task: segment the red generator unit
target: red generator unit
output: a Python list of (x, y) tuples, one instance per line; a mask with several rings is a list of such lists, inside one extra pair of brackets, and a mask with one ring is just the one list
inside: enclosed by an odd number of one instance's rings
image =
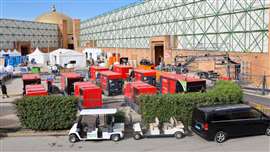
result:
[(48, 94), (48, 93), (44, 87), (42, 85), (38, 84), (36, 85), (26, 85), (26, 96), (47, 96)]
[(86, 81), (83, 82), (75, 82), (74, 85), (74, 96), (79, 97), (80, 95), (80, 88), (82, 87), (86, 87), (94, 85), (96, 85), (89, 81), (84, 82)]
[(170, 73), (166, 72), (168, 73), (162, 73), (160, 77), (160, 92), (163, 94), (173, 94), (177, 93), (194, 92), (205, 91), (206, 87), (206, 81), (201, 79), (195, 78), (173, 73)]
[(80, 107), (85, 109), (90, 108), (101, 108), (103, 106), (102, 99), (102, 89), (99, 87), (95, 85), (91, 85), (93, 86), (84, 86), (80, 87), (80, 96), (81, 102), (79, 104)]
[(77, 82), (83, 81), (83, 77), (79, 74), (77, 73), (65, 73), (61, 74), (61, 90), (63, 91), (64, 95), (74, 95), (74, 83)]
[(104, 71), (108, 71), (109, 69), (105, 67), (93, 66), (91, 66), (89, 70), (90, 71), (89, 75), (90, 73), (90, 79), (96, 81), (97, 78), (98, 80), (97, 76), (99, 72)]
[(25, 74), (22, 76), (23, 84), (23, 95), (25, 95), (26, 91), (26, 85), (37, 84), (41, 84), (41, 78), (39, 74)]
[(154, 70), (149, 70), (139, 69), (135, 69), (134, 72), (135, 76), (135, 80), (138, 81), (142, 81), (146, 83), (151, 85), (156, 86), (156, 71)]
[(114, 65), (113, 67), (113, 71), (119, 73), (121, 73), (123, 79), (127, 79), (129, 76), (129, 71), (134, 68), (132, 66), (124, 65)]
[(139, 104), (137, 100), (137, 97), (140, 95), (153, 95), (157, 94), (157, 88), (151, 85), (141, 81), (136, 81), (134, 82), (130, 82), (125, 84), (124, 89), (124, 98), (126, 102), (130, 107), (136, 111), (140, 110), (139, 109)]
[(123, 80), (122, 75), (123, 74), (110, 71), (104, 71), (100, 72), (100, 85), (104, 94), (108, 96), (116, 95), (120, 95), (122, 94), (122, 90), (124, 81)]

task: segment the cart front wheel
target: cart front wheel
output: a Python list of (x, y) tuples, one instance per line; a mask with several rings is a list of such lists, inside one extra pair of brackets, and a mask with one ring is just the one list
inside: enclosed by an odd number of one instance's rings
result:
[(184, 134), (181, 132), (179, 131), (175, 133), (175, 137), (176, 139), (180, 139), (183, 138)]
[(135, 133), (133, 136), (134, 139), (137, 140), (141, 139), (141, 135), (139, 133)]
[(70, 136), (69, 134), (69, 141), (72, 143), (74, 143), (78, 141), (78, 139), (76, 135), (75, 134), (71, 134)]
[(116, 134), (111, 136), (111, 141), (112, 139), (115, 143), (116, 142), (120, 140), (120, 135)]

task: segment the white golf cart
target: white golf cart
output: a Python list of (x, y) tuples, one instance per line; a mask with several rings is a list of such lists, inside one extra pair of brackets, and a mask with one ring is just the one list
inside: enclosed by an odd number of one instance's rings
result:
[(74, 124), (69, 132), (69, 140), (71, 143), (75, 143), (76, 141), (87, 140), (97, 140), (110, 139), (114, 141), (118, 141), (124, 137), (124, 123), (115, 123), (114, 115), (117, 111), (117, 109), (84, 109), (80, 111), (80, 115), (77, 122)]
[(180, 139), (184, 137), (184, 124), (183, 126), (182, 122), (178, 121), (173, 117), (170, 118), (170, 122), (168, 123), (163, 123), (162, 126), (159, 122), (159, 120), (156, 116), (155, 121), (155, 123), (151, 123), (149, 124), (149, 128), (142, 129), (142, 127), (141, 123), (135, 123), (133, 126), (134, 133), (133, 138), (136, 140), (138, 140), (144, 137), (148, 138), (155, 137), (174, 137), (178, 139)]

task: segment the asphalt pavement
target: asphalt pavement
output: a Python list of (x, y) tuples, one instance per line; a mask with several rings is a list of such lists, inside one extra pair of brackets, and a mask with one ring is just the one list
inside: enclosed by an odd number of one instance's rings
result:
[(14, 137), (4, 138), (0, 139), (1, 145), (0, 151), (7, 152), (14, 152), (18, 151), (23, 152), (32, 152), (67, 151), (84, 151), (101, 152), (105, 151), (112, 152), (155, 152), (159, 151), (164, 152), (177, 152), (181, 151), (190, 152), (241, 152), (270, 152), (270, 137), (264, 136), (265, 135), (241, 138), (230, 139), (224, 143), (218, 144), (212, 141), (207, 141), (203, 139), (196, 135), (190, 137), (184, 137), (183, 139), (167, 138), (156, 138), (142, 139), (137, 141), (132, 138), (125, 139), (118, 142), (109, 141), (84, 141), (73, 144), (68, 142), (68, 136), (48, 137)]

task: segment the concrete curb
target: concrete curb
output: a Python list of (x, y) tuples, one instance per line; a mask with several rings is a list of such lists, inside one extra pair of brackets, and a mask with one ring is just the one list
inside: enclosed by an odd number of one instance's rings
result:
[[(25, 137), (42, 136), (68, 136), (69, 130), (52, 131), (40, 131), (26, 130), (23, 130), (14, 132), (6, 133), (0, 133), (0, 137)], [(127, 135), (131, 135), (134, 133), (130, 130), (126, 130), (125, 133)]]
[(53, 131), (36, 131), (28, 130), (30, 131), (23, 130), (21, 131), (6, 133), (0, 133), (0, 137), (24, 137), (39, 136), (67, 136), (69, 131), (69, 130)]

